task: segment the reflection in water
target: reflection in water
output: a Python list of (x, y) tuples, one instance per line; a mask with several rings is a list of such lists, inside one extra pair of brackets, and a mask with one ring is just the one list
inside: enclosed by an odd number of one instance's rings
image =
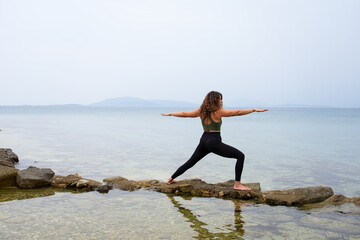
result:
[(182, 206), (179, 202), (175, 200), (174, 196), (170, 194), (166, 194), (176, 208), (178, 209), (178, 212), (182, 213), (185, 218), (192, 223), (191, 228), (199, 234), (193, 238), (202, 239), (244, 239), (240, 236), (243, 236), (245, 232), (243, 225), (244, 221), (242, 220), (241, 211), (241, 202), (233, 201), (235, 206), (234, 214), (235, 220), (235, 229), (231, 229), (229, 225), (225, 225), (229, 228), (226, 228), (231, 232), (223, 232), (213, 233), (203, 226), (209, 225), (198, 219), (196, 215), (192, 213), (192, 211)]
[[(300, 211), (294, 207), (260, 205), (237, 200), (226, 200), (215, 198), (201, 198), (195, 197), (183, 202), (183, 197), (142, 190), (131, 192), (116, 190), (111, 191), (107, 194), (101, 194), (95, 191), (81, 194), (68, 194), (72, 191), (65, 190), (61, 193), (57, 193), (63, 189), (46, 188), (40, 191), (45, 191), (53, 196), (45, 197), (34, 194), (41, 189), (25, 190), (13, 189), (13, 196), (22, 197), (27, 193), (27, 197), (31, 196), (36, 198), (18, 201), (0, 202), (0, 239), (87, 239), (125, 239), (129, 240), (148, 239), (276, 239), (360, 239), (360, 215), (339, 213), (327, 208), (323, 209)], [(4, 196), (0, 190), (0, 195), (3, 200)]]
[(242, 236), (243, 234), (244, 236), (245, 230), (243, 229), (243, 225), (244, 221), (242, 219), (243, 217), (241, 215), (241, 203), (236, 201), (233, 201), (235, 206), (234, 214), (235, 220), (235, 226), (236, 230), (240, 232)]
[(80, 193), (85, 192), (88, 190), (74, 189), (64, 189), (58, 188), (46, 187), (31, 189), (20, 189), (16, 187), (8, 187), (6, 188), (0, 188), (0, 202), (6, 202), (16, 200), (20, 200), (34, 198), (45, 197), (53, 195), (57, 192), (61, 192)]

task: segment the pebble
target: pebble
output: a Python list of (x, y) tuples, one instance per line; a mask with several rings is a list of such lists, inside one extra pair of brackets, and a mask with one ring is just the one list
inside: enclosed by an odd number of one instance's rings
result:
[(26, 220), (18, 218), (17, 218), (12, 218), (4, 220), (4, 222), (9, 223), (22, 223)]

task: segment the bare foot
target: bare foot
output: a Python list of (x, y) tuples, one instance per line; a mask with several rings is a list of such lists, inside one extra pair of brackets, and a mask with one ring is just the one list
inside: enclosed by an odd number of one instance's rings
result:
[(167, 182), (167, 184), (177, 183), (177, 181), (171, 178), (169, 178)]
[(240, 183), (235, 183), (234, 188), (236, 190), (246, 191), (250, 191), (251, 189), (247, 187), (246, 187)]

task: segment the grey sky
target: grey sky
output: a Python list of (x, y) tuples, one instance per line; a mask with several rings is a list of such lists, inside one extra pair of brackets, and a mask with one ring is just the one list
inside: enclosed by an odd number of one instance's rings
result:
[(44, 0), (20, 1), (0, 0), (0, 105), (15, 105), (28, 104), (35, 105), (75, 103), (88, 104), (108, 98), (130, 96), (151, 99), (179, 100), (200, 103), (209, 90), (218, 90), (224, 94), (224, 104), (227, 100), (251, 101), (268, 105), (288, 103), (322, 105), (341, 107), (360, 107), (360, 1), (356, 0), (286, 0), (242, 1), (181, 0), (75, 1), (52, 1)]

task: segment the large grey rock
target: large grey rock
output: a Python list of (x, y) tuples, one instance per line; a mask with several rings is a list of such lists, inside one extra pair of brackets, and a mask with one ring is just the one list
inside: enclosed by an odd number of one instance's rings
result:
[(0, 166), (0, 188), (5, 187), (12, 186), (16, 186), (16, 177), (17, 173), (19, 170), (17, 169), (5, 166)]
[(278, 190), (266, 191), (262, 193), (264, 202), (270, 205), (283, 205), (290, 206), (301, 205), (310, 203), (314, 203), (321, 202), (329, 198), (334, 195), (332, 188), (328, 187), (321, 186), (312, 187), (300, 188), (285, 190)]
[(14, 164), (18, 162), (18, 156), (14, 153), (13, 153), (11, 149), (7, 148), (0, 148), (0, 165), (4, 166), (13, 167), (14, 167)]
[(50, 185), (51, 181), (55, 174), (51, 169), (47, 168), (42, 168), (42, 169), (31, 166), (25, 170), (21, 170), (17, 173), (16, 182), (19, 188), (33, 188), (45, 186)]

